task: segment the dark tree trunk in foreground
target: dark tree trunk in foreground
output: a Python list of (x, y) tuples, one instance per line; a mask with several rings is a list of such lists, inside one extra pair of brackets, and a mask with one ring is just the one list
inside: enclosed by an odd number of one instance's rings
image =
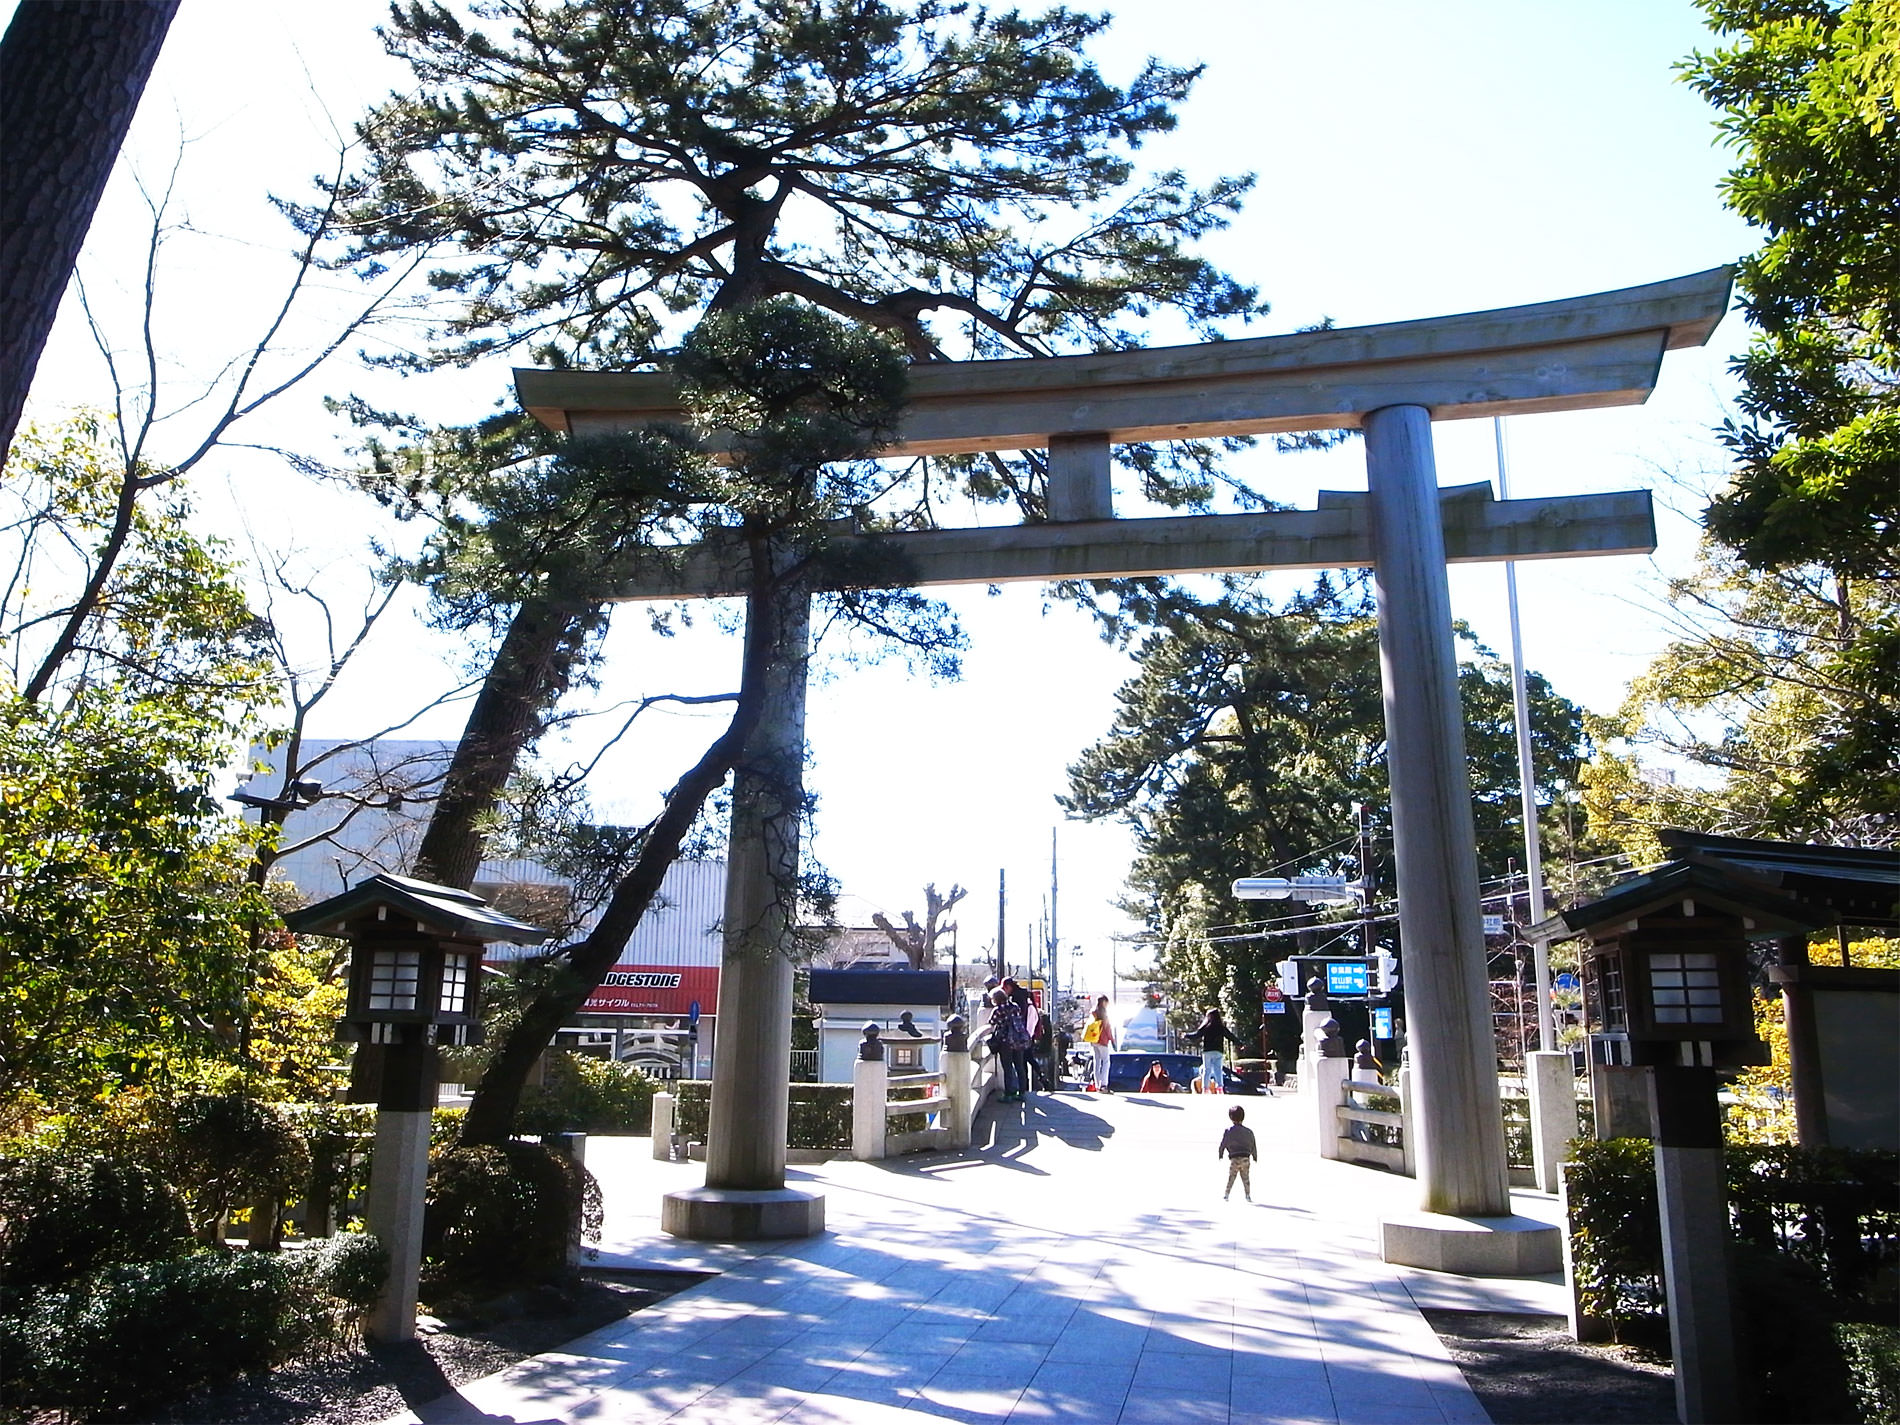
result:
[(22, 0), (0, 44), (0, 259), (0, 453), (10, 445), (42, 350), (87, 231), (177, 7), (177, 0)]

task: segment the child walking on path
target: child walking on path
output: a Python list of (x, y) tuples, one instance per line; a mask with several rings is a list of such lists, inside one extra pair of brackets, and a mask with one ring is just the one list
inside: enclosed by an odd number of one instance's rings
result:
[(1216, 1156), (1227, 1156), (1229, 1164), (1223, 1201), (1229, 1200), (1236, 1176), (1240, 1180), (1247, 1201), (1251, 1203), (1250, 1166), (1257, 1153), (1257, 1144), (1252, 1130), (1244, 1126), (1244, 1109), (1237, 1105), (1227, 1111), (1231, 1126), (1224, 1132)]

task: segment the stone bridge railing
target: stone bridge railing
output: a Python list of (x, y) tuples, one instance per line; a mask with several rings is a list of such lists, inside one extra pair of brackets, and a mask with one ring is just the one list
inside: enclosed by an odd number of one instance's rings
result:
[[(942, 1041), (939, 1070), (933, 1073), (890, 1075), (876, 1026), (867, 1026), (854, 1072), (852, 1156), (858, 1160), (877, 1160), (910, 1152), (951, 1150), (969, 1147), (975, 1116), (994, 1093), (1000, 1077), (997, 1057), (988, 1044), (988, 1013), (984, 1012), (973, 1035), (960, 1016), (951, 1018)], [(926, 1118), (925, 1127), (893, 1132), (891, 1122), (920, 1115)]]

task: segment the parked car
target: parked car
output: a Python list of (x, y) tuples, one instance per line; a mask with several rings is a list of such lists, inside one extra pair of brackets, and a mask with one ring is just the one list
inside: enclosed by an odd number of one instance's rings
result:
[[(1201, 1068), (1201, 1056), (1196, 1053), (1162, 1052), (1118, 1052), (1111, 1055), (1108, 1087), (1114, 1092), (1137, 1093), (1150, 1066), (1159, 1060), (1178, 1091), (1190, 1091)], [(1223, 1063), (1223, 1091), (1230, 1094), (1259, 1094), (1259, 1084)]]

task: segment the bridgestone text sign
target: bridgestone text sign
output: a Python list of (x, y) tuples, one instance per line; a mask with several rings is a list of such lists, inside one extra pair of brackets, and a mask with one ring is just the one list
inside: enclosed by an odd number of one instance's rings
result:
[(719, 970), (717, 966), (661, 966), (621, 964), (610, 971), (582, 1007), (581, 1013), (624, 1013), (686, 1016), (694, 1000), (699, 1000), (703, 1014), (716, 1014)]

